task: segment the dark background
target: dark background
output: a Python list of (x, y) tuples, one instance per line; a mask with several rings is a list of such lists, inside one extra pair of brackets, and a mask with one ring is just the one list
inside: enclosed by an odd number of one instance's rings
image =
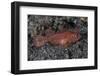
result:
[[(37, 60), (49, 60), (64, 59), (78, 59), (87, 58), (88, 56), (88, 39), (87, 41), (88, 37), (88, 18), (86, 17), (73, 17), (69, 16), (71, 17), (67, 16), (51, 16), (35, 15), (28, 15), (28, 61)], [(71, 30), (72, 32), (75, 27), (79, 27), (80, 31), (79, 29), (81, 37), (80, 40), (70, 46), (66, 48), (55, 46), (53, 46), (48, 43), (47, 43), (43, 46), (38, 48), (33, 46), (33, 37), (37, 35), (42, 35), (42, 32), (45, 31), (46, 28), (48, 27), (52, 27), (52, 30), (56, 32), (60, 32), (59, 31), (60, 28), (58, 28), (63, 26), (66, 27), (66, 30)]]

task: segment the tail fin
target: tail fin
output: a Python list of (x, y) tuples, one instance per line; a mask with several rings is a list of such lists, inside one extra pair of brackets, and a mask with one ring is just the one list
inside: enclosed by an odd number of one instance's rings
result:
[(39, 36), (41, 35), (34, 37), (33, 40), (33, 46), (38, 47), (42, 47), (40, 46), (46, 45), (44, 44), (48, 42), (48, 41), (47, 37), (43, 36)]

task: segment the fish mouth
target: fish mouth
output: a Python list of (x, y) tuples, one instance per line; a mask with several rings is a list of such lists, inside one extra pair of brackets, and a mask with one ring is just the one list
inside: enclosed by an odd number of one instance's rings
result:
[(78, 40), (76, 41), (78, 41), (82, 40), (82, 36), (80, 35), (79, 34)]

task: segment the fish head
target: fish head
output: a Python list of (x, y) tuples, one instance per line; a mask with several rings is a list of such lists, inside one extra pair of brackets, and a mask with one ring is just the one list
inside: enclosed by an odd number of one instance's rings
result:
[(77, 32), (73, 33), (72, 38), (72, 42), (76, 42), (77, 41), (81, 38), (80, 33), (75, 33)]

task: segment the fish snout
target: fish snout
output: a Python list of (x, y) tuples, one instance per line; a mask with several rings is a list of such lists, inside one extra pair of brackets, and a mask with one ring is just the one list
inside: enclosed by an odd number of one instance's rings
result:
[(74, 33), (72, 36), (73, 40), (72, 38), (72, 42), (75, 42), (79, 40), (80, 38), (80, 33)]
[(80, 33), (76, 33), (76, 40), (78, 41), (79, 40), (81, 36), (80, 37)]

